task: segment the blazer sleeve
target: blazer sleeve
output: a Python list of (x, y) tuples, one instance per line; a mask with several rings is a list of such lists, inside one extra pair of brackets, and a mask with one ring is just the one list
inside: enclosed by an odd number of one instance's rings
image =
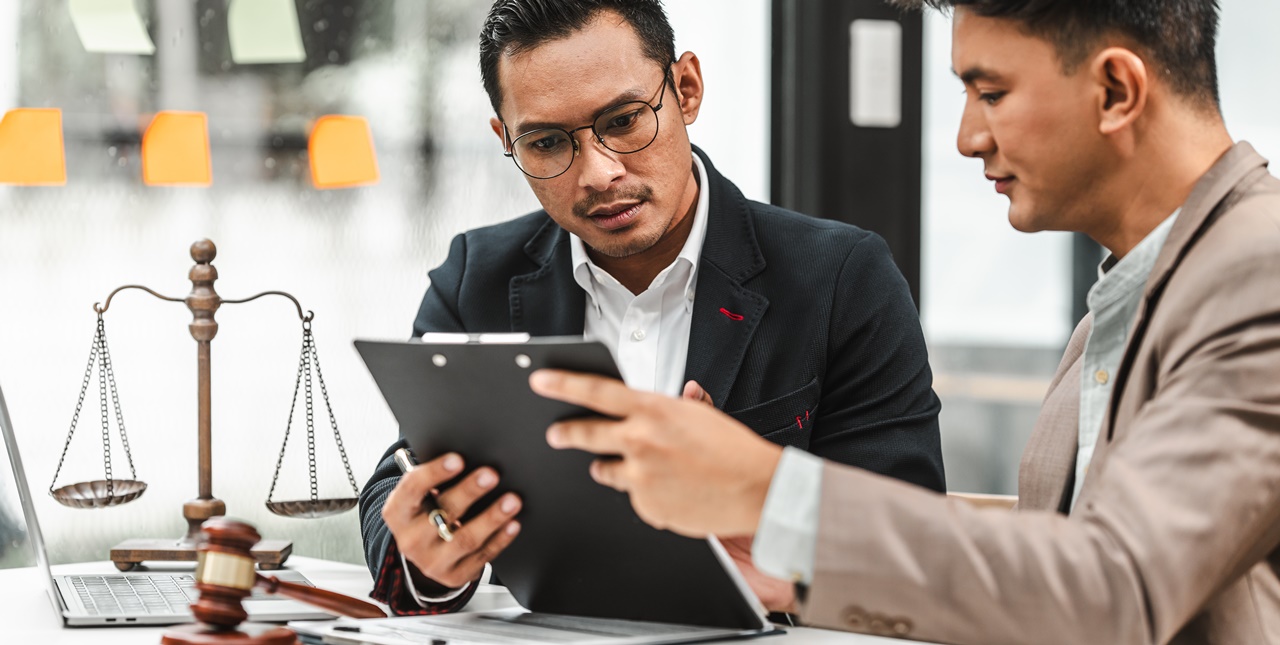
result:
[[(361, 526), (366, 562), (376, 584), (371, 597), (389, 606), (394, 613), (406, 615), (443, 613), (460, 609), (468, 602), (476, 587), (472, 585), (468, 592), (453, 600), (424, 607), (419, 605), (405, 582), (405, 576), (410, 574), (404, 570), (394, 538), (382, 519), (381, 512), (387, 497), (400, 480), (400, 473), (392, 458), (394, 451), (405, 444), (400, 439), (388, 449), (361, 493), (359, 503)], [(458, 297), (466, 264), (466, 235), (458, 235), (452, 242), (448, 258), (441, 266), (430, 272), (431, 284), (424, 297), (413, 327), (413, 336), (418, 337), (427, 332), (465, 332), (458, 313)]]
[(1268, 256), (1217, 267), (1195, 278), (1202, 286), (1177, 294), (1181, 304), (1162, 316), (1175, 332), (1155, 339), (1160, 365), (1154, 391), (1118, 433), (1102, 461), (1093, 465), (1073, 514), (982, 510), (854, 469), (829, 464), (825, 467), (815, 573), (802, 615), (816, 625), (867, 631), (876, 625), (922, 640), (956, 643), (1103, 643), (1143, 645), (1170, 642), (1218, 593), (1238, 580), (1280, 546), (1280, 281), (1280, 252)]
[(809, 450), (820, 457), (876, 472), (937, 491), (946, 490), (938, 418), (941, 405), (932, 388), (932, 376), (918, 314), (907, 285), (882, 238), (869, 233), (851, 249), (843, 263), (832, 302), (827, 367), (818, 420)]
[(466, 592), (456, 598), (445, 602), (420, 605), (414, 597), (405, 579), (410, 573), (404, 569), (396, 542), (380, 516), (387, 496), (400, 480), (400, 473), (392, 458), (394, 450), (404, 445), (404, 441), (397, 441), (384, 455), (369, 483), (360, 496), (361, 531), (364, 542), (366, 560), (374, 580), (374, 589), (370, 595), (373, 599), (386, 605), (397, 615), (426, 615), (453, 612), (465, 606), (475, 592), (476, 584), (471, 585)]

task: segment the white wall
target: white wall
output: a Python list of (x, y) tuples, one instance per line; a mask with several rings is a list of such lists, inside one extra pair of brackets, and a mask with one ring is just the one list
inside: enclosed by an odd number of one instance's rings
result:
[(961, 157), (956, 148), (956, 135), (963, 107), (962, 84), (950, 72), (951, 21), (936, 12), (928, 12), (925, 21), (922, 276), (922, 321), (930, 344), (1020, 347), (1059, 347), (1070, 333), (1070, 237), (1062, 233), (1019, 234), (1007, 221), (1007, 201), (984, 179), (982, 161)]
[(699, 119), (690, 129), (691, 140), (706, 151), (719, 171), (736, 184), (748, 198), (767, 202), (769, 197), (771, 25), (769, 1), (762, 0), (681, 0), (665, 3), (676, 37), (677, 55), (690, 50), (700, 57), (706, 89), (705, 98)]
[(0, 3), (0, 114), (17, 106), (19, 48), (18, 43), (19, 5), (15, 2)]
[[(1222, 0), (1223, 13), (1219, 43), (1217, 50), (1223, 111), (1229, 130), (1235, 139), (1249, 141), (1263, 156), (1280, 161), (1280, 50), (1277, 39), (1280, 34), (1280, 3), (1273, 0)], [(1276, 173), (1277, 167), (1273, 163), (1271, 172)]]
[[(923, 320), (928, 338), (932, 344), (1061, 347), (1070, 332), (1070, 237), (1059, 233), (1022, 234), (1013, 230), (1006, 220), (1007, 202), (983, 178), (981, 161), (961, 157), (954, 146), (963, 103), (962, 86), (950, 71), (950, 21), (933, 11), (926, 17), (923, 278)], [(1265, 156), (1280, 157), (1280, 48), (1276, 48), (1276, 35), (1280, 33), (1280, 4), (1272, 0), (1226, 0), (1223, 5), (1218, 55), (1224, 116), (1234, 138), (1251, 142)]]

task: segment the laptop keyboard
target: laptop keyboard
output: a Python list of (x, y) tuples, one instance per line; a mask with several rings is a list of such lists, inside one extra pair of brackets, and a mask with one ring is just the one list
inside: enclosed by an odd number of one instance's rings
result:
[[(136, 575), (68, 576), (67, 580), (90, 615), (121, 615), (184, 614), (190, 613), (189, 605), (199, 597), (193, 576), (189, 574), (165, 574), (161, 575)], [(255, 588), (248, 600), (271, 600), (284, 598), (267, 594)], [(308, 582), (298, 581), (309, 586)]]

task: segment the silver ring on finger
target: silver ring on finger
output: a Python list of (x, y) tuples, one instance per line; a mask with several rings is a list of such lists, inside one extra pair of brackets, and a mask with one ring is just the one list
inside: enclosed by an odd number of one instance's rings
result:
[(429, 511), (428, 518), (436, 528), (437, 533), (442, 540), (449, 543), (453, 540), (456, 523), (452, 522), (444, 510), (439, 508)]

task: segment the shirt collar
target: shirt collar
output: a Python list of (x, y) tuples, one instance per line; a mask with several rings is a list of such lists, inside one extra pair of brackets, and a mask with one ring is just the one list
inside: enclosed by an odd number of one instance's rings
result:
[(1096, 311), (1120, 299), (1131, 290), (1141, 288), (1147, 281), (1168, 236), (1181, 211), (1181, 207), (1162, 222), (1123, 258), (1117, 258), (1109, 252), (1099, 266), (1099, 280), (1089, 292), (1087, 300), (1090, 310)]
[[(697, 174), (699, 189), (697, 201), (693, 215), (694, 219), (693, 226), (685, 243), (677, 257), (660, 275), (666, 274), (683, 261), (690, 267), (684, 285), (686, 311), (692, 311), (697, 272), (708, 226), (710, 194), (708, 176), (704, 163), (695, 153), (692, 158)], [(607, 275), (590, 260), (585, 245), (578, 235), (570, 233), (570, 248), (574, 279), (587, 294), (588, 305), (594, 307), (598, 315), (600, 307), (596, 293), (597, 282), (594, 274), (598, 271)]]

